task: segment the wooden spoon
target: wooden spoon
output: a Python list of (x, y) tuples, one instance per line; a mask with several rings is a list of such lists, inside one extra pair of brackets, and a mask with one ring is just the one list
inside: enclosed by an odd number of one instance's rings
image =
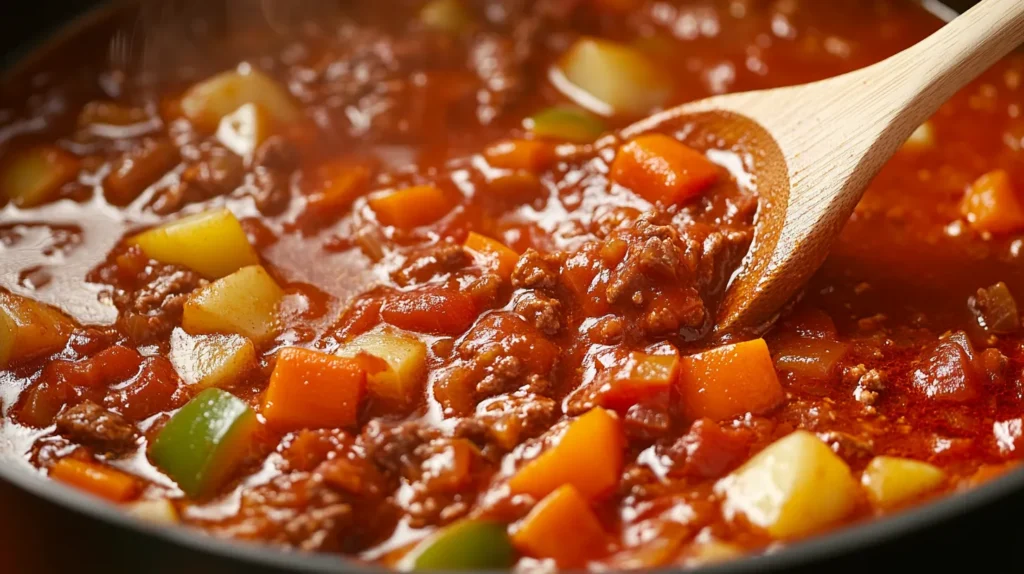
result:
[(676, 132), (681, 138), (698, 146), (740, 150), (745, 153), (760, 196), (752, 247), (730, 285), (718, 317), (716, 332), (719, 336), (760, 330), (775, 320), (778, 310), (810, 277), (823, 262), (870, 181), (907, 138), (953, 94), (1024, 41), (1024, 0), (984, 0), (920, 43), (875, 65), (847, 74), (806, 85), (712, 97), (661, 112), (624, 129), (618, 138), (627, 139), (646, 131)]

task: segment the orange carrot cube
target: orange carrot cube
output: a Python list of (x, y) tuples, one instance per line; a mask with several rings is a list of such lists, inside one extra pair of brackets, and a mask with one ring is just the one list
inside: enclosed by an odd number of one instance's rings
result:
[(110, 501), (115, 502), (125, 502), (135, 497), (140, 492), (140, 484), (133, 476), (98, 463), (79, 460), (71, 458), (65, 458), (60, 460), (50, 468), (49, 473), (50, 477)]
[(971, 227), (978, 231), (996, 234), (1011, 233), (1024, 230), (1024, 210), (1007, 173), (1003, 170), (995, 170), (980, 177), (969, 188), (960, 205), (961, 212)]
[(451, 210), (452, 204), (446, 196), (443, 191), (433, 186), (425, 185), (396, 190), (385, 195), (373, 197), (369, 199), (370, 206), (382, 224), (408, 230), (437, 221)]
[(683, 412), (687, 418), (696, 419), (706, 417), (716, 421), (730, 419), (747, 413), (762, 414), (777, 406), (785, 397), (777, 376), (767, 345), (763, 339), (749, 341), (720, 347), (681, 359), (677, 386)]
[(511, 276), (519, 257), (517, 253), (499, 241), (474, 232), (470, 232), (463, 246), (476, 257), (485, 261), (487, 265), (496, 270), (498, 274), (507, 279)]
[(534, 140), (508, 140), (492, 145), (485, 150), (484, 155), (488, 163), (493, 167), (501, 169), (520, 170), (535, 172), (543, 170), (551, 164), (555, 157), (553, 145), (547, 142)]
[(597, 558), (607, 550), (608, 537), (600, 522), (586, 500), (574, 486), (566, 484), (545, 497), (520, 523), (512, 536), (513, 545), (523, 553), (532, 557), (553, 559), (562, 569), (582, 566), (590, 559)]
[(348, 427), (355, 424), (365, 390), (367, 375), (362, 362), (356, 358), (342, 357), (302, 348), (285, 348), (278, 353), (277, 361), (264, 396), (262, 412), (269, 426), (282, 430), (292, 430), (306, 428)]
[(720, 174), (720, 169), (699, 152), (665, 135), (659, 134), (648, 134), (637, 137), (620, 148), (611, 166), (611, 181), (631, 190), (651, 203), (660, 203), (667, 205), (683, 203), (700, 193), (716, 182)]

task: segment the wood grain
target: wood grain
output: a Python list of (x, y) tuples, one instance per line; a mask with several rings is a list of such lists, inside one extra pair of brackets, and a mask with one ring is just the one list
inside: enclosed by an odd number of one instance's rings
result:
[(664, 131), (689, 126), (687, 132), (715, 133), (723, 146), (748, 150), (760, 198), (754, 240), (740, 271), (733, 277), (715, 329), (724, 338), (759, 330), (773, 321), (777, 311), (821, 265), (870, 181), (907, 138), (951, 96), (1024, 41), (1024, 0), (985, 0), (920, 43), (878, 64), (845, 75), (805, 85), (714, 97), (668, 110), (626, 128), (619, 136), (625, 138), (650, 130)]

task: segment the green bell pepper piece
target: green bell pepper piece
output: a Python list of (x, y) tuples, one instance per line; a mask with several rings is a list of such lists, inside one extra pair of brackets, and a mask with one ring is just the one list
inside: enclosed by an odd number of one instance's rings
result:
[(423, 570), (505, 569), (512, 566), (516, 559), (516, 552), (507, 533), (506, 525), (493, 521), (468, 519), (457, 522), (430, 536), (415, 547), (404, 562), (406, 569)]
[(588, 143), (594, 141), (607, 130), (604, 122), (588, 113), (577, 108), (560, 106), (547, 108), (534, 115), (526, 121), (526, 128), (539, 137), (575, 143)]
[(154, 464), (174, 480), (187, 495), (194, 498), (211, 494), (225, 483), (250, 446), (258, 424), (255, 412), (243, 401), (225, 391), (215, 388), (209, 388), (199, 393), (173, 416), (160, 431), (149, 450), (149, 455)]

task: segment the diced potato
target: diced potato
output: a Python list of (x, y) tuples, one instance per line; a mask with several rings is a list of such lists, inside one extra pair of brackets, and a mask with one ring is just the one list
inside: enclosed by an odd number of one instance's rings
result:
[(246, 104), (257, 104), (267, 112), (274, 121), (286, 124), (300, 121), (302, 117), (302, 110), (288, 91), (271, 77), (243, 65), (238, 70), (221, 73), (195, 85), (182, 97), (180, 104), (181, 111), (189, 120), (202, 129), (212, 131), (216, 129), (224, 117), (234, 112)]
[(934, 128), (930, 122), (925, 122), (919, 126), (915, 130), (903, 145), (903, 149), (913, 151), (920, 151), (934, 147), (935, 143), (935, 139)]
[(239, 221), (229, 210), (222, 208), (187, 217), (141, 233), (129, 239), (130, 243), (137, 245), (151, 258), (166, 264), (176, 264), (186, 266), (211, 279), (223, 277), (243, 267), (260, 263), (258, 257)]
[(905, 458), (886, 456), (877, 456), (871, 460), (862, 475), (862, 483), (872, 504), (884, 508), (891, 508), (911, 501), (939, 487), (946, 479), (945, 473), (936, 466), (923, 462)]
[(386, 400), (402, 403), (409, 403), (419, 396), (426, 373), (426, 345), (414, 337), (387, 332), (375, 332), (361, 335), (345, 345), (338, 351), (338, 355), (353, 357), (362, 352), (383, 359), (387, 366), (382, 370), (368, 373), (367, 385), (371, 393)]
[(80, 162), (75, 156), (56, 147), (50, 146), (42, 146), (28, 149), (15, 153), (0, 166), (0, 192), (16, 205), (25, 208), (39, 205), (53, 198), (63, 185), (73, 180), (79, 172)]
[(169, 525), (178, 523), (179, 519), (177, 511), (172, 503), (166, 499), (158, 500), (144, 500), (135, 502), (127, 505), (126, 510), (128, 514), (140, 519), (157, 524)]
[(190, 335), (177, 327), (171, 334), (169, 357), (177, 373), (183, 381), (199, 390), (212, 386), (223, 387), (232, 384), (256, 366), (257, 357), (255, 347), (251, 341), (241, 335)]
[(564, 86), (567, 95), (582, 106), (602, 115), (642, 115), (667, 103), (673, 89), (669, 75), (639, 50), (616, 42), (593, 38), (580, 38), (559, 61), (559, 70), (569, 86)]
[(237, 334), (249, 338), (257, 346), (275, 337), (278, 328), (277, 311), (284, 292), (262, 266), (252, 265), (241, 269), (192, 293), (184, 305), (182, 327), (190, 334)]
[(59, 351), (65, 346), (74, 328), (73, 323), (58, 311), (43, 304), (24, 297), (4, 293), (0, 293), (0, 368), (5, 368), (11, 361), (20, 361)]
[(264, 141), (273, 133), (273, 122), (268, 113), (258, 104), (248, 103), (221, 119), (216, 135), (217, 139), (227, 148), (243, 158), (250, 158)]
[(723, 512), (730, 519), (740, 516), (777, 538), (792, 538), (812, 533), (847, 516), (855, 507), (859, 488), (846, 463), (812, 433), (798, 430), (770, 445), (732, 473), (718, 482), (715, 487), (717, 493), (724, 496)]

